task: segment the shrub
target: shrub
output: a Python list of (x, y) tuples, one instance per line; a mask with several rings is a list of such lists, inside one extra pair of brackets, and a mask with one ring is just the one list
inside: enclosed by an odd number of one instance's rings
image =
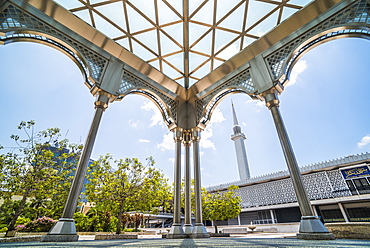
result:
[(4, 227), (0, 227), (0, 233), (3, 233), (7, 232), (8, 229), (5, 225)]
[(77, 232), (86, 232), (90, 230), (90, 227), (92, 223), (91, 219), (89, 219), (89, 217), (79, 212), (75, 212), (77, 213), (74, 213), (74, 218)]
[(17, 231), (22, 232), (48, 232), (57, 221), (45, 216), (35, 220), (22, 225), (18, 225), (16, 228)]

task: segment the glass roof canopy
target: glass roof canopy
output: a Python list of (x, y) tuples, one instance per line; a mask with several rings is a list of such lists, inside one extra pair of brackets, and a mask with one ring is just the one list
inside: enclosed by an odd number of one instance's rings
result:
[(177, 0), (53, 0), (125, 48), (186, 88), (188, 88), (227, 60), (280, 23), (312, 1), (309, 0)]

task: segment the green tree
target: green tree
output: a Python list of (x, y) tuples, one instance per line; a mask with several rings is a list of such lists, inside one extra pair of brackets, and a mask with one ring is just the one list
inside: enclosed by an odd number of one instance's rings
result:
[(147, 158), (147, 164), (143, 165), (137, 158), (130, 158), (114, 160), (112, 156), (108, 154), (91, 163), (88, 169), (88, 183), (85, 185), (86, 189), (85, 193), (89, 201), (95, 203), (97, 207), (115, 214), (118, 220), (117, 224), (116, 233), (120, 233), (122, 224), (122, 217), (125, 212), (132, 211), (148, 211), (163, 203), (163, 192), (167, 187), (162, 173), (153, 167), (155, 162), (152, 157)]
[(78, 155), (82, 147), (77, 145), (71, 144), (66, 139), (60, 140), (60, 129), (56, 128), (50, 128), (46, 130), (38, 132), (34, 131), (35, 121), (29, 121), (27, 122), (23, 121), (18, 125), (18, 129), (23, 131), (25, 138), (22, 138), (18, 135), (13, 134), (11, 137), (19, 147), (15, 150), (1, 155), (0, 162), (0, 177), (2, 181), (1, 186), (0, 197), (5, 201), (9, 201), (16, 195), (21, 197), (18, 205), (8, 225), (8, 231), (14, 230), (17, 219), (22, 213), (26, 206), (26, 202), (31, 201), (30, 206), (35, 210), (33, 218), (37, 218), (48, 207), (51, 212), (61, 208), (61, 204), (64, 204), (66, 199), (65, 189), (69, 186), (78, 157)]
[[(190, 191), (191, 191), (190, 195), (191, 201), (191, 210), (192, 214), (195, 214), (195, 193), (194, 188), (195, 183), (193, 179), (191, 181), (191, 186)], [(180, 205), (183, 210), (185, 207), (185, 184), (184, 180), (182, 180), (181, 187), (181, 198)], [(201, 196), (202, 206), (203, 206), (206, 200), (207, 192), (205, 188), (203, 187), (201, 187)]]
[(203, 219), (213, 221), (215, 228), (215, 233), (218, 233), (217, 224), (217, 220), (226, 220), (231, 219), (236, 217), (240, 214), (241, 210), (241, 197), (236, 195), (235, 190), (239, 188), (236, 186), (230, 186), (227, 191), (212, 193), (207, 194), (205, 201), (203, 205)]

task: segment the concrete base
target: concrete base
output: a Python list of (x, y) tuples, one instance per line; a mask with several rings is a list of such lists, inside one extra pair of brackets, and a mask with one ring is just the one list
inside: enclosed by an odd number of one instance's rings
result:
[(329, 233), (328, 229), (327, 229), (317, 216), (302, 216), (301, 219), (300, 224), (299, 233)]
[(42, 236), (41, 241), (42, 242), (69, 242), (78, 241), (79, 235), (53, 235), (47, 234), (49, 235)]
[(299, 233), (298, 232), (297, 237), (298, 239), (311, 240), (334, 240), (335, 238), (333, 234), (328, 231), (328, 230), (320, 220), (317, 216), (303, 216), (301, 217)]
[(41, 238), (41, 242), (69, 242), (78, 241), (79, 234), (78, 236), (77, 234), (74, 220), (72, 219), (61, 218), (58, 221), (52, 228), (47, 235), (46, 235)]
[(191, 236), (191, 238), (195, 239), (206, 238), (210, 238), (210, 234), (208, 233), (193, 233)]
[(183, 228), (184, 234), (192, 234), (193, 230), (193, 226), (190, 224), (185, 224)]
[(194, 238), (210, 238), (210, 234), (207, 231), (204, 225), (202, 224), (204, 223), (196, 223), (193, 229), (193, 232), (191, 237)]
[(58, 220), (58, 221), (52, 228), (49, 232), (48, 235), (77, 235), (74, 219), (68, 219), (62, 218)]
[(331, 233), (297, 233), (297, 239), (308, 240), (335, 240), (335, 238), (333, 234)]
[(184, 233), (183, 229), (181, 225), (182, 224), (178, 224), (176, 223), (174, 224), (173, 224), (169, 232), (168, 231), (168, 235), (183, 235)]

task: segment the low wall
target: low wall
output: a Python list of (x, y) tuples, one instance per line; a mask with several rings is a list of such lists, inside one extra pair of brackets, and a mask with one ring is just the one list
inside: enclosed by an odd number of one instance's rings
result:
[[(253, 232), (277, 233), (295, 233), (299, 232), (299, 227), (300, 223), (298, 222), (296, 223), (283, 223), (271, 224), (267, 224), (253, 225), (257, 227), (255, 228)], [(251, 232), (251, 230), (247, 227), (250, 225), (235, 225), (233, 226), (220, 226), (219, 225), (218, 230), (224, 233), (236, 233), (234, 234)], [(206, 228), (208, 232), (214, 233), (214, 227), (207, 226)]]
[(95, 240), (105, 240), (122, 239), (137, 239), (138, 237), (138, 235), (134, 234), (96, 234), (95, 236)]
[(333, 233), (336, 238), (341, 239), (370, 239), (370, 222), (352, 222), (350, 223), (326, 223), (325, 225), (330, 232)]

